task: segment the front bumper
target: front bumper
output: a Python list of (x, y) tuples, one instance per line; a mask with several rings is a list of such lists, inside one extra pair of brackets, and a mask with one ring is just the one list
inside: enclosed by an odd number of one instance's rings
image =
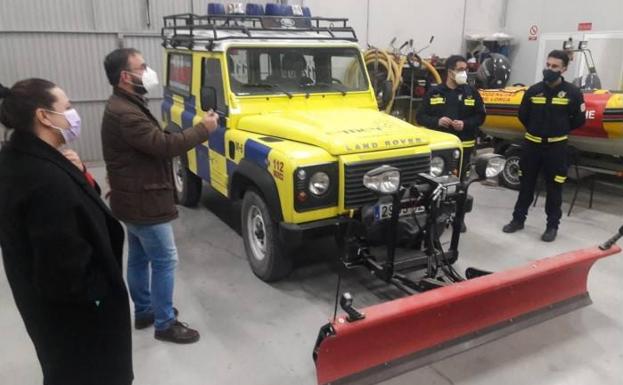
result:
[(279, 229), (281, 240), (288, 246), (295, 247), (301, 244), (306, 239), (311, 239), (332, 234), (334, 233), (340, 224), (347, 223), (350, 219), (346, 217), (336, 217), (323, 220), (299, 224), (280, 222)]
[[(283, 243), (290, 247), (296, 247), (302, 244), (305, 239), (312, 239), (323, 236), (334, 234), (340, 224), (344, 224), (351, 220), (347, 217), (343, 216), (299, 224), (282, 222), (279, 223), (279, 234)], [(465, 204), (465, 213), (468, 213), (472, 211), (473, 203), (473, 197), (468, 194)]]

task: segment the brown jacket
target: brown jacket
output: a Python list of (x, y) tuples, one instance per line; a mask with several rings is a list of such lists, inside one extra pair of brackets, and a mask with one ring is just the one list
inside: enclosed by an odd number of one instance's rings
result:
[(111, 189), (110, 204), (113, 214), (122, 221), (135, 224), (155, 224), (167, 222), (177, 217), (177, 209), (175, 203), (175, 189), (171, 166), (171, 158), (181, 155), (208, 139), (208, 131), (201, 124), (178, 133), (169, 133), (162, 130), (158, 121), (150, 112), (144, 99), (115, 87), (113, 95), (109, 98), (104, 113), (101, 131), (104, 157)]

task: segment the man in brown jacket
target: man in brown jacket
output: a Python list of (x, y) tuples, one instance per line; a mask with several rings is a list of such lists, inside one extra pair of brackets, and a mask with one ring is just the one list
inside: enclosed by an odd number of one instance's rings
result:
[(177, 320), (177, 310), (173, 306), (174, 276), (178, 258), (171, 223), (178, 215), (175, 203), (171, 158), (181, 155), (208, 139), (210, 133), (216, 129), (218, 116), (212, 110), (205, 114), (201, 123), (180, 133), (168, 133), (162, 130), (157, 119), (150, 113), (144, 95), (158, 85), (158, 77), (146, 64), (139, 51), (132, 49), (116, 49), (105, 58), (104, 65), (108, 79), (113, 88), (113, 95), (109, 98), (104, 114), (101, 131), (104, 157), (111, 189), (110, 203), (113, 214), (126, 224), (128, 239), (128, 284), (135, 309), (135, 329), (142, 329), (154, 324), (156, 339), (180, 343), (191, 343), (199, 340), (199, 333)]

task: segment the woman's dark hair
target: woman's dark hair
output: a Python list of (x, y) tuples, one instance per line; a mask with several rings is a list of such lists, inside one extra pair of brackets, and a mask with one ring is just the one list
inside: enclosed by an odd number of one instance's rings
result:
[(560, 50), (553, 50), (548, 54), (548, 58), (551, 57), (556, 59), (560, 59), (562, 61), (564, 66), (567, 67), (569, 62), (569, 56), (566, 51)]
[(20, 81), (16, 83), (9, 89), (0, 84), (0, 121), (6, 128), (24, 131), (32, 131), (35, 113), (38, 108), (52, 109), (57, 98), (50, 91), (57, 86), (48, 80), (33, 78)]

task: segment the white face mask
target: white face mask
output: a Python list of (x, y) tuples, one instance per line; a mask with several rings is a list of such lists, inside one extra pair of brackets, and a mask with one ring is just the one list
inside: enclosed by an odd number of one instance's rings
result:
[(466, 71), (455, 72), (455, 82), (459, 85), (463, 85), (467, 83), (468, 76)]
[(143, 71), (142, 79), (143, 87), (148, 91), (146, 92), (151, 93), (156, 90), (157, 86), (159, 85), (159, 81), (157, 73), (149, 67), (148, 66), (144, 72)]
[[(159, 83), (158, 76), (156, 72), (152, 69), (150, 67), (146, 67), (141, 77), (141, 84), (130, 83), (136, 87), (144, 89), (146, 93), (150, 93), (154, 91), (157, 87)], [(136, 73), (130, 72), (132, 75), (138, 76)]]

